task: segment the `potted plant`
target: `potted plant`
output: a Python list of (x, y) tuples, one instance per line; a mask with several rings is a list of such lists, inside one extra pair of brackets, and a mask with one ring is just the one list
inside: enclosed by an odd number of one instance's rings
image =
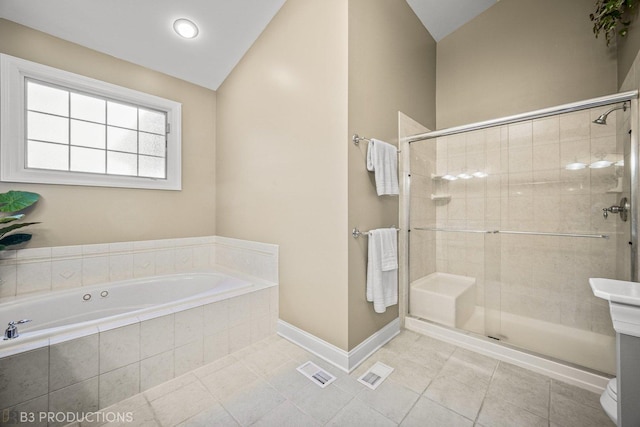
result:
[[(39, 223), (37, 222), (15, 223), (25, 217), (26, 214), (20, 212), (38, 201), (39, 195), (35, 193), (20, 191), (10, 191), (6, 193), (0, 193), (0, 212), (8, 214), (4, 216), (0, 216), (0, 251), (5, 250), (8, 246), (15, 245), (29, 241), (33, 235), (25, 233), (16, 233), (8, 234), (17, 229)], [(11, 223), (10, 225), (4, 225)]]
[(604, 33), (607, 46), (609, 46), (611, 41), (615, 39), (616, 31), (618, 29), (617, 33), (623, 37), (627, 35), (632, 19), (631, 15), (635, 8), (639, 0), (597, 0), (595, 12), (590, 14), (590, 19), (593, 23), (593, 31), (597, 38), (600, 33)]

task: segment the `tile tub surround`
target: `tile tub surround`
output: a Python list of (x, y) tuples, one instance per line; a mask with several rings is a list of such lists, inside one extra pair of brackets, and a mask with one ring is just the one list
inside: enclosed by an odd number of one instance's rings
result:
[(271, 282), (278, 283), (278, 245), (214, 236), (200, 237), (57, 247), (0, 251), (0, 303), (15, 297), (128, 279), (183, 272), (212, 267), (223, 267)]
[(278, 286), (263, 289), (216, 302), (70, 340), (35, 349), (0, 359), (0, 401), (4, 409), (11, 410), (36, 406), (38, 411), (74, 411), (89, 412), (108, 406), (247, 347), (275, 333), (275, 327), (278, 316), (277, 296)]
[(139, 318), (128, 325), (110, 324), (88, 332), (52, 338), (40, 348), (26, 347), (19, 353), (0, 359), (0, 409), (43, 411), (52, 410), (95, 410), (112, 404), (247, 346), (275, 332), (278, 315), (278, 246), (214, 236), (208, 237), (57, 248), (45, 248), (4, 252), (0, 264), (0, 289), (14, 289), (14, 294), (8, 295), (6, 300), (15, 298), (17, 277), (29, 278), (29, 292), (49, 293), (53, 289), (52, 271), (62, 272), (76, 287), (114, 278), (143, 277), (165, 273), (182, 272), (213, 266), (219, 270), (256, 278), (266, 285), (255, 291), (202, 306), (178, 308), (154, 318)]
[[(376, 352), (360, 367), (350, 374), (345, 373), (280, 337), (271, 336), (214, 362), (108, 407), (101, 412), (121, 413), (132, 412), (135, 421), (130, 425), (161, 426), (281, 426), (412, 426), (429, 427), (456, 426), (483, 427), (514, 426), (613, 427), (611, 422), (600, 407), (598, 395), (500, 361), (406, 330)], [(337, 380), (323, 390), (296, 371), (296, 367), (310, 360), (336, 376)], [(358, 377), (378, 360), (396, 369), (376, 390), (371, 390), (357, 381)], [(68, 427), (80, 427), (75, 423)]]

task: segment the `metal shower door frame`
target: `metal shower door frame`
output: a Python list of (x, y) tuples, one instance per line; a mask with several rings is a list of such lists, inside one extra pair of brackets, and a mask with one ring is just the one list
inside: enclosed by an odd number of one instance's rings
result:
[(634, 90), (605, 96), (510, 116), (409, 136), (400, 140), (402, 156), (403, 186), (404, 190), (401, 194), (399, 219), (400, 227), (406, 234), (404, 243), (405, 259), (403, 265), (405, 272), (400, 282), (404, 290), (404, 308), (401, 312), (401, 318), (409, 314), (409, 297), (410, 274), (409, 251), (411, 235), (410, 220), (411, 196), (410, 145), (413, 143), (450, 135), (530, 120), (602, 106), (623, 102), (630, 102), (630, 166), (630, 219), (630, 251), (631, 281), (640, 282), (639, 255), (638, 245), (640, 216), (640, 180), (639, 161), (640, 151), (638, 134), (640, 130), (640, 117), (638, 109), (638, 102), (639, 90)]

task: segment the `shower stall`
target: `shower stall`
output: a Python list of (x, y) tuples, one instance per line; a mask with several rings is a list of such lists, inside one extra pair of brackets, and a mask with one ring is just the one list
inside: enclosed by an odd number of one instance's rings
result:
[(460, 335), (473, 337), (596, 373), (615, 374), (615, 336), (606, 301), (594, 297), (588, 282), (590, 276), (638, 281), (637, 257), (638, 189), (637, 90), (484, 122), (436, 131), (402, 136), (404, 190), (401, 199), (401, 228), (406, 230), (406, 271), (401, 290), (408, 319), (444, 328)]

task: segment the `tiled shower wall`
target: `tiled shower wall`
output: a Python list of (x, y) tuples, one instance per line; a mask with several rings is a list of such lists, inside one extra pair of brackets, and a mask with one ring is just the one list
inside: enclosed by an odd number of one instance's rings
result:
[[(596, 125), (591, 122), (609, 107), (592, 109), (444, 137), (412, 144), (412, 223), (411, 244), (412, 260), (421, 258), (422, 266), (412, 266), (412, 280), (434, 271), (477, 277), (477, 305), (495, 307), (507, 312), (600, 333), (613, 334), (607, 303), (594, 297), (588, 285), (588, 277), (616, 277), (617, 234), (624, 229), (619, 219), (612, 215), (605, 221), (601, 209), (618, 203), (622, 193), (615, 188), (623, 172), (623, 166), (612, 166), (602, 169), (565, 170), (565, 165), (576, 161), (588, 164), (603, 159), (615, 162), (623, 158), (622, 141), (616, 141), (616, 123), (623, 127), (624, 119), (616, 120), (616, 113), (610, 114), (607, 126)], [(610, 239), (598, 239), (498, 234), (429, 232), (414, 230), (418, 226), (472, 230), (505, 230), (567, 233), (608, 234)], [(464, 174), (487, 173), (487, 177), (476, 177), (451, 181), (440, 179), (444, 175)], [(435, 148), (435, 166), (421, 157), (430, 157)], [(451, 197), (440, 200), (430, 200), (430, 194)], [(488, 277), (500, 279), (485, 283)]]
[[(435, 192), (435, 184), (431, 177), (432, 173), (435, 173), (436, 149), (435, 144), (423, 143), (413, 143), (410, 150), (410, 169), (411, 173), (410, 180), (410, 223), (412, 228), (423, 225), (434, 224), (436, 219), (436, 204), (432, 201), (430, 196)], [(434, 233), (413, 230), (410, 236), (409, 267), (409, 281), (413, 281), (436, 271), (436, 243)]]

